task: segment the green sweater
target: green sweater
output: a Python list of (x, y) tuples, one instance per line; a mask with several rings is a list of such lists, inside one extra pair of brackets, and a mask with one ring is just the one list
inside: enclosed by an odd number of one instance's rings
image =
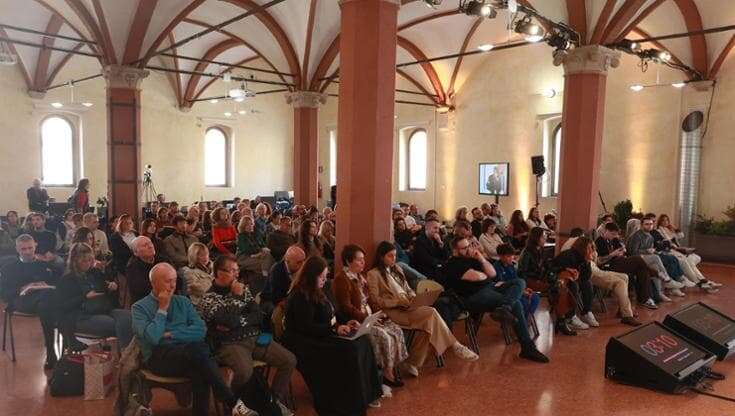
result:
[(239, 233), (237, 239), (237, 256), (250, 256), (256, 254), (258, 254), (265, 245), (264, 240), (255, 233)]

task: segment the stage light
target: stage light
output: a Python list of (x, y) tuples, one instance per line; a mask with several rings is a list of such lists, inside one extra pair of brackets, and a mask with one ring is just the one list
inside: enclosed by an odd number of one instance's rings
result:
[(213, 99), (209, 100), (209, 103), (212, 104), (216, 104), (220, 101), (219, 100), (215, 98), (211, 98)]
[(671, 85), (676, 88), (682, 88), (687, 84), (684, 82), (675, 82), (677, 83), (672, 83)]
[(664, 62), (668, 62), (672, 57), (670, 53), (667, 51), (659, 51), (657, 55), (657, 57), (660, 61)]
[(642, 50), (641, 45), (637, 42), (630, 42), (630, 43), (629, 47), (632, 52), (636, 53), (641, 51)]
[(644, 89), (644, 86), (639, 84), (634, 84), (629, 87), (632, 91), (637, 92), (638, 92)]
[(64, 105), (60, 102), (55, 102), (51, 103), (51, 106), (55, 108), (62, 108), (63, 106)]
[(441, 5), (442, 1), (443, 0), (424, 0), (425, 5), (430, 8), (434, 9)]
[(491, 19), (497, 17), (497, 12), (491, 3), (486, 0), (471, 0), (467, 1), (460, 1), (459, 8), (460, 11), (468, 15), (471, 15), (483, 17)]
[(493, 49), (495, 45), (491, 44), (482, 44), (477, 47), (480, 51), (487, 52)]
[(568, 50), (572, 48), (572, 43), (565, 33), (558, 32), (554, 32), (548, 37), (547, 41), (548, 45), (553, 47), (557, 50)]
[(527, 41), (533, 43), (541, 41), (544, 37), (544, 29), (540, 26), (530, 21), (532, 20), (528, 16), (527, 17), (519, 21), (514, 28), (515, 32), (516, 32), (524, 36)]
[(230, 89), (228, 92), (228, 96), (232, 98), (239, 98), (244, 96), (245, 92), (243, 89), (239, 88), (233, 88), (235, 89)]
[(230, 112), (225, 112), (224, 115), (226, 117), (231, 117), (232, 115), (232, 113)]

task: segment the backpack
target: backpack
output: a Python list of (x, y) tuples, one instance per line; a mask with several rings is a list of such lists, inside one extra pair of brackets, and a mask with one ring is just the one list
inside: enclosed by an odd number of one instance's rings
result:
[(49, 389), (51, 397), (57, 397), (80, 396), (84, 394), (84, 358), (80, 355), (64, 355), (58, 362), (54, 368), (49, 381)]

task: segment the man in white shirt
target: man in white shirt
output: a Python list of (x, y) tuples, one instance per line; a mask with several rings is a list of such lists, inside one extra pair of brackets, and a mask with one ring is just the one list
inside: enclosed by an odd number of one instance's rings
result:
[(86, 213), (83, 217), (83, 225), (88, 228), (92, 231), (95, 239), (95, 253), (97, 256), (102, 255), (104, 256), (110, 254), (110, 252), (107, 235), (103, 231), (98, 229), (99, 223), (99, 219), (97, 215), (93, 213)]

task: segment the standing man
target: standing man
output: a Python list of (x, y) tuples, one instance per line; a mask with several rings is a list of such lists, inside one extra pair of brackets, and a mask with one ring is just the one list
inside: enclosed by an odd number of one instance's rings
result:
[(27, 189), (27, 195), (29, 210), (32, 212), (47, 213), (49, 208), (49, 197), (46, 189), (41, 187), (41, 180), (37, 178), (33, 180), (31, 187)]

